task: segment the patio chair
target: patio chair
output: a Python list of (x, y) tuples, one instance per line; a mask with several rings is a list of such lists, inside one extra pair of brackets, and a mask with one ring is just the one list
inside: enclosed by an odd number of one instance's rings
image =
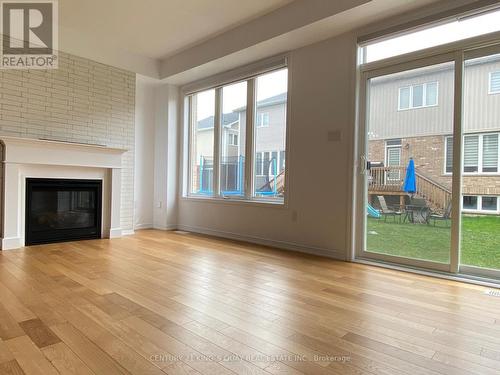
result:
[(436, 213), (435, 212), (431, 213), (430, 218), (433, 222), (434, 226), (436, 226), (436, 221), (444, 221), (446, 226), (448, 226), (448, 221), (452, 220), (451, 219), (451, 215), (452, 203), (450, 200), (446, 206), (445, 210), (442, 214)]
[(429, 224), (430, 217), (431, 213), (431, 209), (428, 207), (426, 199), (421, 198), (412, 198), (409, 205), (406, 206), (405, 213), (404, 221), (408, 220), (412, 223), (424, 223)]
[(378, 201), (381, 208), (380, 214), (384, 217), (384, 222), (386, 222), (388, 217), (390, 216), (394, 218), (394, 222), (396, 222), (396, 218), (398, 218), (401, 223), (401, 218), (402, 212), (398, 210), (393, 210), (389, 208), (385, 200), (385, 196), (377, 196)]

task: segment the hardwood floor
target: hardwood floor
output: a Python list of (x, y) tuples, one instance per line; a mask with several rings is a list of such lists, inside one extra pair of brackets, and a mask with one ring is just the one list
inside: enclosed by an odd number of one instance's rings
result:
[(0, 253), (0, 374), (218, 374), (377, 374), (408, 375), (431, 374), (462, 375), (470, 374), (487, 375), (500, 374), (500, 298), (485, 295), (482, 287), (357, 264), (346, 263), (246, 244), (182, 233), (154, 231), (142, 231), (133, 236), (119, 239), (48, 245)]

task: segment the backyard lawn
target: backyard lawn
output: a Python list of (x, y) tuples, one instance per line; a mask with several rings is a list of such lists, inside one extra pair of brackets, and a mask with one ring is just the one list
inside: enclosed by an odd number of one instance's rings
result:
[[(378, 219), (368, 218), (367, 250), (373, 252), (448, 263), (449, 259), (450, 237), (450, 228), (446, 228), (443, 222), (438, 222), (436, 227), (427, 224), (395, 223), (389, 217), (386, 222)], [(461, 264), (489, 268), (500, 269), (500, 216), (463, 216), (462, 225), (462, 241)]]

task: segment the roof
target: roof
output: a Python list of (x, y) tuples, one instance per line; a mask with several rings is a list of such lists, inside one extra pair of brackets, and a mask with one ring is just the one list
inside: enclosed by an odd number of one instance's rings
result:
[[(262, 100), (257, 102), (257, 107), (264, 107), (268, 106), (277, 105), (286, 102), (287, 98), (287, 93), (285, 92)], [(240, 112), (246, 109), (246, 107), (239, 107), (230, 112), (223, 114), (223, 118), (222, 125), (227, 126), (239, 120), (239, 112)], [(198, 121), (198, 130), (209, 129), (213, 128), (214, 120), (214, 116), (211, 116)]]
[[(226, 126), (235, 122), (238, 121), (239, 117), (239, 113), (237, 112), (231, 112), (223, 114), (223, 117), (222, 122), (223, 126)], [(214, 116), (211, 116), (198, 121), (198, 130), (207, 129), (213, 128), (214, 120)]]

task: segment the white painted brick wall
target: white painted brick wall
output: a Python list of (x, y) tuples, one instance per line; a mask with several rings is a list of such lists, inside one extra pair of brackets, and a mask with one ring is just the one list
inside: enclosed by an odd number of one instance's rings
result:
[(134, 149), (135, 73), (130, 72), (64, 53), (59, 52), (59, 69), (46, 71), (34, 70), (0, 70), (0, 135), (98, 144), (122, 148), (129, 150), (123, 157), (121, 222), (122, 229), (133, 230), (134, 200)]

